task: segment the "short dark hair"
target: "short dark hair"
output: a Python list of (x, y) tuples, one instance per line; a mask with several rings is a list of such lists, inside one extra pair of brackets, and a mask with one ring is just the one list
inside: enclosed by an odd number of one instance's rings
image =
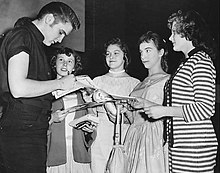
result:
[(80, 22), (78, 17), (71, 7), (66, 4), (65, 3), (56, 1), (57, 2), (51, 2), (42, 7), (37, 16), (37, 19), (41, 19), (47, 14), (53, 14), (54, 18), (55, 16), (55, 21), (62, 21), (64, 23), (70, 22), (72, 24), (73, 30), (78, 30), (80, 26)]

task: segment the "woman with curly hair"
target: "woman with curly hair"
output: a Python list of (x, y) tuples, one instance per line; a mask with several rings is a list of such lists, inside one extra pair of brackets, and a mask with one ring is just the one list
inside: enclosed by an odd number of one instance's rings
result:
[[(48, 135), (48, 152), (47, 163), (48, 167), (47, 169), (47, 173), (61, 173), (59, 172), (72, 173), (76, 172), (79, 173), (91, 173), (90, 166), (91, 159), (90, 154), (90, 140), (86, 140), (87, 138), (91, 139), (91, 133), (88, 133), (80, 129), (76, 129), (68, 124), (74, 119), (79, 118), (87, 114), (87, 110), (77, 110), (79, 111), (69, 113), (66, 109), (75, 105), (84, 103), (81, 92), (75, 92), (67, 95), (54, 101), (52, 105), (52, 111), (51, 118), (49, 122), (50, 128)], [(55, 55), (51, 61), (52, 68), (56, 75), (56, 78), (59, 79), (70, 74), (74, 74), (75, 77), (81, 69), (81, 59), (79, 55), (73, 50), (66, 47), (62, 47), (57, 50)]]
[(211, 119), (215, 111), (215, 85), (216, 73), (212, 58), (214, 58), (213, 44), (213, 39), (209, 33), (207, 25), (202, 17), (196, 11), (189, 11), (185, 12), (179, 11), (171, 15), (168, 20), (168, 27), (171, 31), (171, 35), (169, 39), (173, 45), (173, 50), (182, 52), (185, 56), (184, 60), (166, 84), (166, 106), (157, 105), (151, 106), (145, 101), (144, 111), (150, 118), (157, 119), (164, 117), (169, 117), (167, 121), (167, 130), (169, 146), (169, 166), (170, 172), (182, 172), (193, 173), (197, 172), (201, 173), (210, 172), (214, 172), (214, 168), (216, 161), (217, 145), (218, 145), (216, 136)]
[[(130, 59), (127, 45), (119, 38), (113, 38), (105, 43), (104, 47), (105, 53), (105, 63), (108, 69), (108, 73), (104, 74), (105, 75), (98, 76), (93, 79), (94, 83), (102, 90), (110, 94), (117, 95), (128, 96), (134, 88), (139, 82), (139, 80), (131, 76), (126, 72)], [(108, 159), (114, 143), (113, 139), (114, 133), (114, 118), (106, 111), (105, 106), (100, 106), (96, 108), (95, 113), (98, 115), (100, 122), (97, 127), (97, 136), (91, 148), (91, 152), (92, 160), (91, 164), (92, 172), (97, 173), (104, 173), (106, 165)], [(122, 142), (123, 140), (129, 125), (128, 123), (123, 125), (123, 133)]]

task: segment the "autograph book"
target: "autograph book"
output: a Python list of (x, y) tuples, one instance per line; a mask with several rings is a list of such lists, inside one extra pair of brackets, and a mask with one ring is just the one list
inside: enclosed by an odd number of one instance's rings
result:
[(78, 75), (80, 76), (76, 76), (76, 80), (75, 84), (72, 89), (68, 90), (57, 90), (51, 93), (55, 96), (56, 100), (57, 99), (67, 94), (71, 93), (80, 89), (88, 87), (89, 88), (98, 88), (94, 83), (91, 78), (87, 75)]
[(92, 114), (88, 114), (84, 116), (79, 118), (75, 119), (69, 123), (70, 126), (78, 128), (81, 128), (87, 124), (88, 125), (95, 125), (99, 124), (99, 118), (96, 116)]

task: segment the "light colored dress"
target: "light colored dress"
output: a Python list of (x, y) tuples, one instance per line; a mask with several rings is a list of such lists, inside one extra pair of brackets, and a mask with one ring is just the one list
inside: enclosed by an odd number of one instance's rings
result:
[[(47, 167), (47, 173), (91, 173), (90, 163), (78, 163), (74, 161), (72, 147), (72, 127), (68, 124), (74, 119), (75, 115), (75, 112), (72, 112), (67, 115), (65, 119), (65, 127), (66, 151), (66, 163), (62, 165), (56, 166)], [(78, 104), (77, 101), (77, 96), (76, 94), (73, 94), (63, 97), (64, 107), (66, 109), (73, 106)]]
[[(97, 128), (97, 136), (95, 140), (92, 145), (91, 150), (92, 161), (91, 164), (92, 172), (95, 173), (104, 173), (105, 167), (111, 151), (112, 149), (113, 144), (114, 124), (110, 121), (109, 121), (108, 117), (104, 108), (100, 106), (101, 107), (97, 107), (97, 112), (100, 122)], [(139, 80), (135, 78), (129, 76), (125, 77), (112, 77), (107, 75), (103, 75), (98, 77), (97, 77), (93, 80), (96, 85), (101, 89), (110, 94), (115, 94), (124, 96), (128, 96), (136, 85), (139, 83)], [(129, 126), (128, 124), (124, 124), (123, 129), (123, 137), (124, 136)]]
[[(168, 168), (168, 152), (167, 147), (163, 147), (163, 121), (161, 120), (154, 121), (154, 122), (147, 119), (147, 115), (138, 111), (134, 111), (133, 114), (134, 122), (130, 127), (127, 133), (124, 144), (126, 152), (128, 155), (129, 166), (128, 169), (128, 173), (165, 173)], [(165, 82), (169, 79), (169, 75), (163, 74), (156, 74), (153, 79), (148, 77), (142, 82), (137, 86), (131, 94), (131, 96), (141, 97), (156, 103), (162, 104), (163, 100), (163, 90)]]

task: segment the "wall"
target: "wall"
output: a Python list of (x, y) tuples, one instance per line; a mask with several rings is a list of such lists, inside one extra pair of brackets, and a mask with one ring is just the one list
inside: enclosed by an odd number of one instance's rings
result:
[[(30, 17), (34, 17), (38, 12), (42, 6), (52, 1), (50, 0), (0, 0), (0, 34), (4, 33), (4, 32), (13, 27), (14, 24), (17, 19), (24, 16)], [(85, 0), (64, 0), (62, 1), (66, 3), (73, 8), (78, 15), (80, 19), (81, 23), (81, 26), (79, 30), (75, 32), (72, 32), (68, 38), (66, 37), (63, 42), (62, 45), (67, 45), (72, 48), (79, 51), (85, 51)]]

